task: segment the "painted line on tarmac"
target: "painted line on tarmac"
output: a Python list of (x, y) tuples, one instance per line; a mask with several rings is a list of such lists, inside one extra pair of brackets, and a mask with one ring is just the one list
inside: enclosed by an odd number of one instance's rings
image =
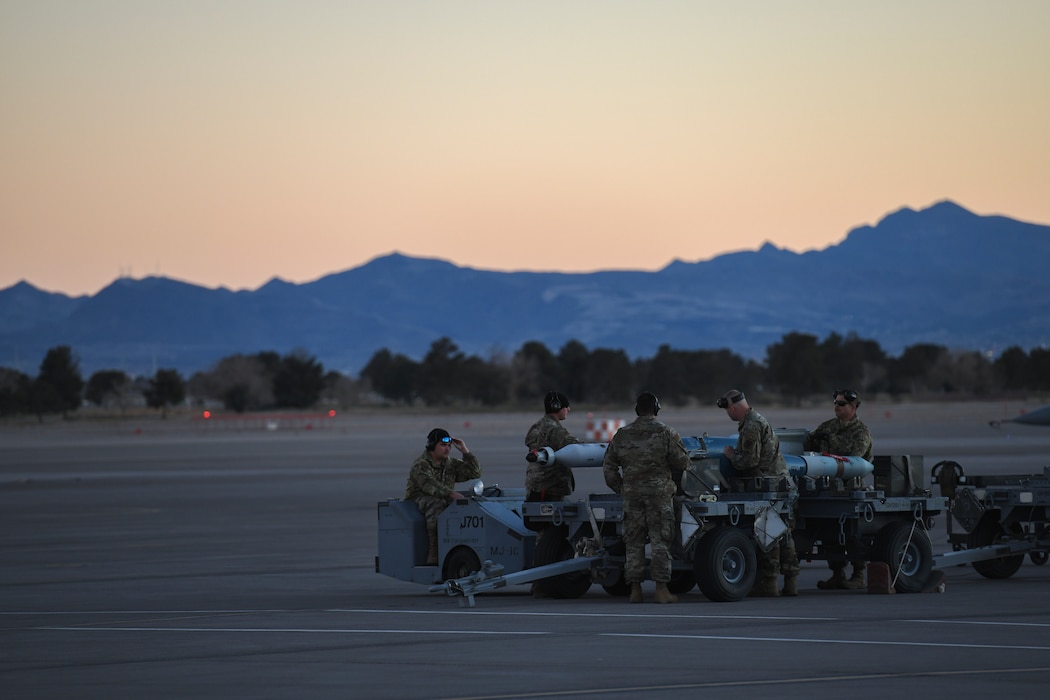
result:
[(928, 624), (951, 624), (966, 625), (989, 626), (1008, 626), (1027, 627), (1050, 628), (1050, 623), (1011, 622), (960, 620), (934, 620), (912, 619), (898, 620), (901, 622), (910, 622)]
[(283, 609), (210, 609), (206, 610), (125, 610), (61, 611), (0, 611), (0, 616), (32, 616), (55, 615), (123, 615), (190, 614), (243, 614), (266, 613), (309, 612), (309, 611)]
[(217, 633), (264, 633), (268, 634), (279, 633), (330, 634), (401, 634), (424, 635), (467, 635), (538, 636), (552, 634), (547, 632), (455, 630), (387, 629), (383, 630), (371, 629), (332, 629), (310, 628), (224, 628), (186, 627), (126, 627), (122, 626), (104, 627), (70, 626), (41, 626), (32, 629), (42, 631), (107, 632), (184, 632)]
[(517, 693), (513, 692), (487, 695), (458, 696), (447, 700), (520, 700), (551, 697), (563, 698), (593, 696), (607, 697), (616, 694), (650, 695), (658, 692), (684, 690), (822, 684), (856, 681), (884, 681), (914, 678), (974, 676), (998, 674), (1039, 673), (1050, 671), (1049, 667), (1027, 667), (1023, 668), (987, 669), (970, 669), (943, 671), (915, 671), (907, 672), (829, 676), (815, 676), (795, 678), (748, 679), (728, 681), (707, 681), (691, 683), (656, 684), (640, 686), (625, 686), (569, 690), (534, 691)]
[(486, 611), (475, 609), (467, 611), (460, 608), (453, 610), (357, 609), (330, 609), (325, 612), (346, 613), (440, 615), (467, 615), (544, 617), (589, 618), (607, 618), (650, 619), (659, 618), (682, 619), (798, 621), (836, 621), (843, 618), (800, 616), (721, 615), (692, 615), (668, 613), (664, 614), (658, 613), (647, 614), (643, 613), (586, 613), (503, 611)]
[(639, 633), (599, 633), (600, 636), (693, 640), (768, 642), (799, 644), (860, 645), (926, 647), (943, 648), (976, 649), (1018, 650), (1050, 651), (1050, 646), (989, 644), (952, 643), (930, 642), (829, 639), (714, 635), (694, 635)]
[[(136, 610), (0, 611), (0, 617), (37, 616), (154, 615), (199, 615), (296, 614), (318, 612), (366, 614), (447, 615), (544, 617), (649, 619), (654, 618), (714, 620), (837, 621), (845, 618), (803, 616), (717, 615), (687, 615), (671, 613), (578, 613), (529, 611), (487, 611), (475, 609), (434, 610), (390, 609), (345, 609), (337, 608), (320, 611), (299, 609), (238, 609)], [(898, 619), (894, 622), (907, 623), (1050, 628), (1050, 623), (920, 619)]]

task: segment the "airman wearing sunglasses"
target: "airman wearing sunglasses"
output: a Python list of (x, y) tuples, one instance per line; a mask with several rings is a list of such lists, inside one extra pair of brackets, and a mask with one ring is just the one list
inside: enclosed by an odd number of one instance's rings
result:
[[(426, 565), (436, 565), (438, 552), (437, 543), (437, 518), (452, 501), (462, 499), (463, 495), (455, 490), (455, 483), (480, 478), (481, 468), (476, 456), (471, 453), (463, 440), (453, 437), (444, 429), (434, 428), (428, 435), (424, 451), (413, 463), (408, 477), (404, 499), (415, 501), (426, 520), (429, 547), (426, 561)], [(452, 446), (462, 454), (462, 459), (450, 458)]]
[[(855, 415), (861, 402), (858, 395), (853, 389), (838, 389), (833, 392), (835, 417), (820, 424), (805, 440), (803, 446), (805, 450), (841, 456), (859, 456), (871, 462), (873, 444), (870, 429)], [(828, 565), (833, 575), (827, 580), (818, 582), (818, 588), (825, 590), (843, 589), (850, 590), (864, 589), (866, 562), (861, 560), (852, 560), (852, 576), (846, 577), (846, 560), (830, 558), (836, 545), (825, 545), (829, 552)], [(862, 478), (851, 479), (849, 484), (842, 484), (844, 489), (863, 489)]]

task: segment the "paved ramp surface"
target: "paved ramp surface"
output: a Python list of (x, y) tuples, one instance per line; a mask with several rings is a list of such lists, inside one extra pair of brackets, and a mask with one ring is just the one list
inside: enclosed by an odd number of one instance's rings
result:
[[(675, 606), (631, 605), (596, 586), (578, 600), (533, 600), (525, 587), (478, 596), (475, 609), (461, 608), (455, 599), (375, 574), (376, 501), (401, 494), (408, 468), (430, 428), (438, 424), (463, 437), (482, 460), (486, 480), (520, 487), (524, 469), (522, 438), (532, 415), (343, 416), (325, 430), (196, 432), (189, 422), (130, 421), (88, 426), (5, 426), (0, 433), (0, 691), (3, 698), (691, 698), (792, 697), (1043, 697), (1050, 686), (1050, 567), (1026, 563), (1012, 579), (989, 581), (965, 566), (949, 569), (944, 593), (897, 595), (818, 591), (815, 583), (828, 574), (823, 563), (804, 563), (799, 598), (712, 603), (695, 590)], [(1034, 427), (994, 431), (974, 408), (937, 418), (919, 406), (871, 419), (878, 451), (908, 451), (958, 460), (971, 473), (1030, 473), (1050, 463), (1050, 430)], [(667, 410), (661, 416), (685, 434), (733, 428), (718, 410), (689, 414)], [(765, 410), (773, 423), (800, 427), (824, 414)], [(578, 474), (579, 490), (605, 491), (598, 473)], [(940, 552), (946, 539), (941, 521), (931, 537)], [(572, 416), (568, 427), (582, 433), (583, 416)]]

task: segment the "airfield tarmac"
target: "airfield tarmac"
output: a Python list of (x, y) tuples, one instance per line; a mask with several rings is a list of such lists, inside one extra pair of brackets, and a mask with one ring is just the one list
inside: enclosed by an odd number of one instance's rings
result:
[[(579, 600), (533, 600), (524, 587), (478, 596), (476, 608), (461, 608), (456, 599), (374, 573), (377, 501), (402, 495), (406, 473), (431, 427), (440, 426), (463, 438), (481, 460), (486, 483), (522, 486), (525, 431), (538, 414), (397, 414), (378, 412), (341, 414), (327, 424), (293, 429), (198, 430), (186, 417), (0, 426), (0, 689), (3, 698), (529, 698), (842, 697), (1044, 697), (1050, 685), (1050, 568), (1027, 562), (1008, 580), (988, 580), (967, 567), (949, 568), (944, 593), (889, 595), (816, 589), (828, 572), (823, 562), (803, 563), (799, 598), (712, 603), (695, 589), (674, 606), (630, 605), (595, 586)], [(969, 474), (1040, 473), (1050, 462), (1050, 427), (987, 423), (1036, 409), (1041, 403), (1000, 402), (955, 404), (865, 404), (859, 413), (875, 434), (876, 453), (924, 454), (926, 470), (942, 459), (956, 460)], [(732, 434), (734, 426), (719, 409), (666, 410), (659, 416), (683, 434)], [(805, 409), (758, 408), (777, 427), (811, 427), (831, 416), (831, 406)], [(599, 470), (577, 470), (578, 493), (606, 491)], [(584, 408), (574, 407), (566, 426), (582, 438), (588, 420)], [(931, 535), (936, 552), (947, 550), (943, 515)], [(632, 419), (622, 410), (595, 417)]]

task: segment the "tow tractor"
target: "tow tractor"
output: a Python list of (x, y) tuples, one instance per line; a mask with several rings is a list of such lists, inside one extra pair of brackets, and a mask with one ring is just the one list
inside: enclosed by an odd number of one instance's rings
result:
[[(683, 437), (691, 463), (682, 478), (677, 501), (681, 532), (673, 547), (671, 592), (682, 594), (697, 586), (711, 601), (730, 602), (746, 598), (757, 576), (756, 547), (771, 548), (786, 532), (790, 521), (800, 559), (826, 560), (831, 544), (836, 557), (886, 562), (897, 592), (921, 591), (935, 566), (929, 534), (935, 516), (947, 507), (947, 498), (934, 496), (925, 488), (921, 456), (877, 456), (872, 463), (860, 458), (802, 452), (805, 430), (777, 429), (783, 452), (799, 491), (780, 491), (772, 479), (738, 479), (721, 452), (724, 446), (736, 443), (736, 437)], [(391, 498), (378, 504), (379, 537), (375, 571), (402, 580), (431, 585), (429, 590), (460, 598), (460, 605), (475, 606), (475, 595), (519, 584), (534, 583), (548, 596), (562, 598), (581, 597), (596, 582), (612, 595), (626, 595), (629, 589), (623, 578), (625, 552), (622, 540), (623, 497), (610, 493), (554, 502), (526, 502), (523, 489), (487, 488), (478, 483), (472, 496), (453, 502), (438, 519), (438, 566), (424, 566), (427, 544), (424, 519), (414, 503)], [(607, 443), (589, 443), (536, 451), (532, 457), (542, 463), (560, 462), (573, 468), (600, 467)], [(872, 476), (873, 486), (851, 490), (854, 478)]]

